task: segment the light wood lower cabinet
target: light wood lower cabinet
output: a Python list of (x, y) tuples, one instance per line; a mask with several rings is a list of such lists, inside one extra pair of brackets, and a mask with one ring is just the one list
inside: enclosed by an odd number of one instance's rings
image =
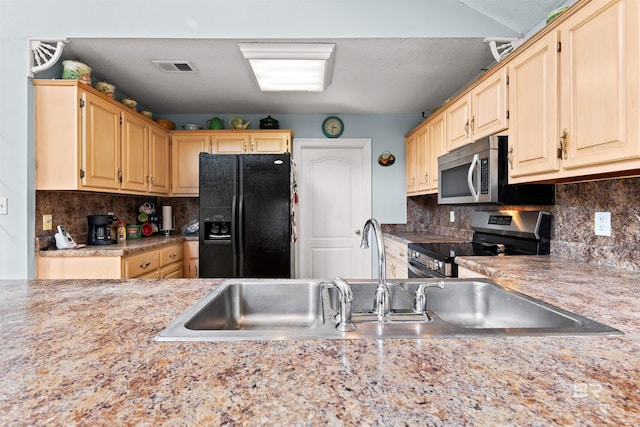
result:
[(185, 241), (184, 246), (184, 278), (199, 278), (198, 268), (199, 269), (199, 241)]
[(126, 256), (49, 257), (37, 257), (37, 279), (117, 279), (140, 278), (183, 278), (183, 264), (184, 252), (183, 243), (181, 242), (156, 249), (152, 249)]
[(387, 278), (396, 279), (408, 278), (407, 251), (407, 244), (385, 237), (384, 242), (386, 258), (386, 268)]

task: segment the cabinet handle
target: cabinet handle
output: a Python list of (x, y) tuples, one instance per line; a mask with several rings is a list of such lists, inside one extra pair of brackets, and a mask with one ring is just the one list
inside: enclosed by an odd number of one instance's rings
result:
[(153, 175), (152, 177), (151, 175), (151, 184), (154, 185), (155, 184), (154, 179)]
[(196, 266), (194, 267), (195, 277), (198, 277), (198, 267)]
[(175, 254), (171, 254), (170, 253), (169, 258), (174, 259), (175, 259), (177, 255)]
[(469, 120), (468, 118), (464, 126), (465, 132), (465, 134), (468, 138), (469, 134)]
[(429, 181), (428, 178), (428, 173), (429, 172), (425, 173), (425, 178), (424, 176), (425, 182), (427, 185)]
[(566, 138), (568, 134), (568, 130), (565, 128), (562, 133), (561, 137), (560, 138), (560, 148), (558, 148), (557, 157), (559, 159), (566, 159), (568, 158), (567, 149), (567, 145)]
[(471, 128), (471, 133), (475, 133), (475, 116), (476, 115), (472, 116), (470, 130)]
[(510, 165), (510, 169), (513, 169), (513, 148), (512, 145), (509, 149), (507, 158)]
[(150, 175), (147, 175), (146, 178), (147, 185), (148, 184), (151, 182)]
[(254, 152), (255, 149), (253, 141), (250, 146), (251, 150), (251, 152)]
[(121, 184), (123, 181), (123, 176), (121, 168), (118, 168), (117, 172), (118, 174), (118, 180)]
[(145, 269), (151, 265), (151, 264), (152, 263), (148, 262), (144, 264), (139, 265), (141, 266), (139, 267)]

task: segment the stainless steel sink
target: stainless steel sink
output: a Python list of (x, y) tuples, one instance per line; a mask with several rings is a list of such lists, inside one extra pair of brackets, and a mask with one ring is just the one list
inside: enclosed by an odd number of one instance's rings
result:
[(208, 295), (181, 315), (154, 339), (161, 341), (230, 341), (253, 340), (326, 339), (416, 338), (461, 336), (581, 335), (605, 335), (622, 334), (621, 331), (500, 286), (490, 280), (478, 279), (445, 279), (444, 288), (427, 288), (427, 313), (414, 313), (414, 296), (419, 284), (433, 279), (389, 280), (391, 314), (386, 321), (379, 321), (372, 311), (377, 282), (372, 280), (348, 280), (353, 294), (352, 319), (357, 329), (352, 332), (337, 331), (338, 294), (336, 289), (317, 280), (238, 279), (224, 281)]

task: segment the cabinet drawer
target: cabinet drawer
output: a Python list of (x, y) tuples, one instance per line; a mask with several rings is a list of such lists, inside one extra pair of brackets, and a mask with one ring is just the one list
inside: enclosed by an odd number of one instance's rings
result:
[(165, 266), (174, 262), (183, 260), (184, 253), (184, 249), (183, 244), (174, 245), (161, 249), (160, 250), (160, 265)]
[(123, 278), (131, 278), (138, 277), (158, 269), (160, 265), (159, 251), (155, 250), (153, 251), (146, 252), (136, 255), (134, 255), (124, 258), (122, 262), (122, 272)]

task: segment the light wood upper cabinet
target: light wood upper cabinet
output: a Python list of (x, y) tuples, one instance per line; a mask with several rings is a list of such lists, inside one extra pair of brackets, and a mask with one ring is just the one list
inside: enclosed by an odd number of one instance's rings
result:
[(82, 186), (98, 189), (119, 190), (120, 186), (120, 161), (121, 143), (120, 110), (110, 103), (92, 94), (82, 90), (80, 94), (81, 126), (81, 169), (80, 173)]
[(121, 188), (124, 190), (131, 190), (137, 192), (143, 192), (147, 191), (149, 183), (149, 133), (148, 124), (143, 120), (136, 117), (132, 114), (127, 112), (122, 112), (122, 182)]
[(180, 196), (189, 196), (198, 195), (199, 191), (199, 154), (202, 152), (210, 153), (211, 148), (211, 144), (209, 135), (188, 133), (171, 136), (172, 154), (171, 158), (172, 164), (171, 195)]
[(416, 133), (407, 136), (405, 141), (406, 171), (406, 180), (405, 185), (406, 189), (406, 193), (410, 195), (416, 192), (416, 163), (417, 159), (416, 142), (417, 140)]
[(424, 122), (410, 134), (406, 137), (406, 191), (408, 195), (416, 195), (436, 193), (438, 189), (438, 171), (437, 158), (443, 154), (445, 149), (446, 129), (446, 113), (440, 112)]
[(450, 151), (480, 138), (503, 131), (508, 128), (507, 81), (507, 69), (503, 68), (490, 75), (445, 109), (447, 131), (446, 150)]
[[(160, 181), (167, 179), (169, 163), (168, 152), (168, 133), (147, 119), (87, 85), (74, 80), (34, 80), (35, 94), (36, 190), (78, 190), (138, 194), (153, 192), (159, 194), (168, 194), (168, 188), (164, 190), (150, 184), (153, 175), (150, 171), (150, 161), (155, 161), (152, 166), (157, 170), (163, 170), (164, 176), (158, 175)], [(164, 135), (165, 152), (150, 159), (150, 134), (154, 136), (154, 142), (158, 141), (157, 136)]]
[(629, 159), (637, 159), (640, 155), (640, 144), (638, 140), (639, 100), (639, 45), (638, 28), (640, 23), (637, 0), (600, 0), (586, 6), (559, 27), (561, 40), (561, 59), (560, 63), (561, 93), (560, 130), (567, 133), (561, 161), (564, 169), (586, 168), (591, 172), (597, 172), (589, 166)]
[(510, 131), (511, 166), (510, 182), (523, 182), (556, 180), (603, 175), (622, 175), (640, 167), (640, 145), (638, 124), (639, 74), (639, 3), (634, 0), (595, 0), (587, 3), (558, 24), (557, 28), (533, 44), (509, 63), (510, 73), (510, 94), (513, 116)]
[(248, 134), (232, 132), (222, 133), (210, 135), (211, 143), (211, 153), (228, 154), (239, 154), (248, 152), (250, 138)]
[(511, 112), (509, 131), (510, 161), (510, 180), (540, 173), (557, 172), (560, 168), (560, 162), (557, 157), (556, 146), (559, 139), (558, 123), (559, 101), (558, 58), (557, 47), (558, 37), (555, 31), (535, 43), (509, 63), (509, 96)]
[(285, 132), (287, 133), (274, 133), (260, 134), (254, 133), (250, 134), (250, 152), (260, 154), (277, 154), (287, 152), (291, 152), (291, 140), (292, 136), (291, 133)]
[(149, 134), (149, 193), (169, 194), (170, 190), (170, 182), (171, 178), (170, 171), (170, 142), (169, 133), (162, 129), (155, 127), (150, 127)]
[(427, 189), (429, 193), (437, 193), (439, 177), (438, 170), (438, 163), (437, 158), (445, 153), (446, 147), (446, 116), (444, 113), (440, 112), (430, 119), (427, 125), (428, 145), (429, 149), (428, 152), (427, 165), (428, 163), (427, 174)]

